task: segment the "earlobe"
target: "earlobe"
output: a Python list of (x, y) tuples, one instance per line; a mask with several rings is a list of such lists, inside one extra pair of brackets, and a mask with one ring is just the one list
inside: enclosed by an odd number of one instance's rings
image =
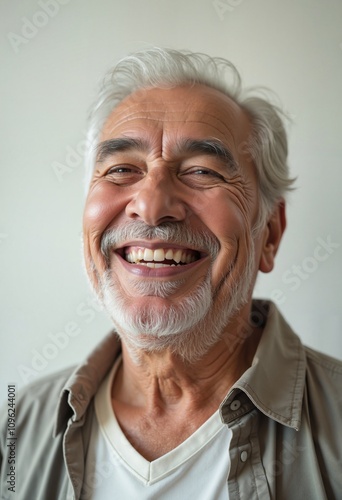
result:
[(265, 273), (272, 271), (276, 254), (278, 250), (282, 237), (286, 227), (285, 200), (281, 200), (277, 204), (269, 218), (263, 233), (261, 251), (259, 265), (259, 270)]

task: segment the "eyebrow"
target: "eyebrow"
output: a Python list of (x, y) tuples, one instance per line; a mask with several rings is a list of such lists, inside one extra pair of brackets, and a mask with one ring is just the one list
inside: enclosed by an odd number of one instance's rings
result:
[(147, 143), (139, 139), (129, 138), (113, 138), (99, 143), (96, 149), (96, 162), (102, 162), (109, 156), (114, 154), (118, 152), (122, 152), (131, 150), (135, 150), (142, 151), (147, 150)]
[[(224, 146), (222, 142), (216, 139), (203, 139), (199, 140), (193, 139), (185, 139), (177, 142), (175, 149), (175, 153), (179, 155), (184, 154), (200, 154), (210, 156), (215, 156), (231, 169), (235, 171), (238, 170), (238, 165), (231, 152)], [(131, 150), (142, 151), (148, 151), (148, 142), (140, 139), (130, 138), (114, 138), (101, 142), (97, 147), (96, 162), (103, 162), (107, 157), (119, 152), (123, 152)]]
[(184, 153), (195, 153), (210, 156), (215, 156), (224, 163), (231, 169), (238, 170), (238, 165), (231, 152), (224, 146), (222, 142), (216, 139), (206, 139), (200, 140), (190, 139), (186, 139), (180, 141), (177, 146), (177, 151)]

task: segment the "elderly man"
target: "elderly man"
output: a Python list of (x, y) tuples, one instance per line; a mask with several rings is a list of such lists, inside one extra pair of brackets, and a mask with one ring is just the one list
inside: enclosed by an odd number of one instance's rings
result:
[[(89, 169), (88, 193), (84, 215), (84, 250), (86, 266), (91, 285), (112, 318), (115, 328), (80, 367), (41, 380), (26, 388), (17, 405), (17, 498), (30, 499), (227, 499), (336, 499), (342, 496), (341, 462), (342, 448), (340, 436), (342, 363), (304, 347), (272, 303), (251, 300), (257, 272), (270, 272), (285, 228), (284, 196), (292, 184), (286, 163), (287, 141), (279, 110), (263, 98), (242, 93), (239, 74), (229, 62), (199, 54), (187, 54), (169, 50), (153, 49), (124, 58), (106, 78), (90, 120), (88, 165)], [(3, 451), (2, 498), (7, 498), (8, 452)], [(1, 446), (6, 450), (5, 430)]]

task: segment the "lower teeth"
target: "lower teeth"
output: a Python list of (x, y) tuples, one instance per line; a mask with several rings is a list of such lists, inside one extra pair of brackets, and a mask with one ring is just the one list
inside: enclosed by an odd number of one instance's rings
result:
[(138, 261), (136, 262), (129, 262), (132, 264), (144, 266), (152, 268), (174, 267), (177, 267), (182, 265), (181, 263), (177, 264), (178, 263), (168, 264), (163, 263), (147, 262)]
[(178, 266), (181, 264), (174, 264), (168, 265), (170, 264), (154, 263), (152, 262), (142, 263), (141, 262), (138, 264), (143, 265), (144, 265), (151, 268), (155, 268), (170, 267), (175, 267), (176, 265)]

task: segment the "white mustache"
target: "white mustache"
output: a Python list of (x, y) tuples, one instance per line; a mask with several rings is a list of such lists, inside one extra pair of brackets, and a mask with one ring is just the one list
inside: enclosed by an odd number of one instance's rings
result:
[(109, 229), (102, 234), (101, 243), (101, 251), (108, 262), (110, 251), (113, 247), (118, 248), (128, 241), (139, 239), (155, 239), (186, 247), (190, 247), (208, 253), (214, 260), (217, 256), (220, 249), (220, 244), (218, 240), (212, 233), (205, 231), (195, 231), (189, 224), (182, 222), (169, 222), (163, 223), (158, 226), (150, 226), (141, 221), (130, 221), (124, 225)]

